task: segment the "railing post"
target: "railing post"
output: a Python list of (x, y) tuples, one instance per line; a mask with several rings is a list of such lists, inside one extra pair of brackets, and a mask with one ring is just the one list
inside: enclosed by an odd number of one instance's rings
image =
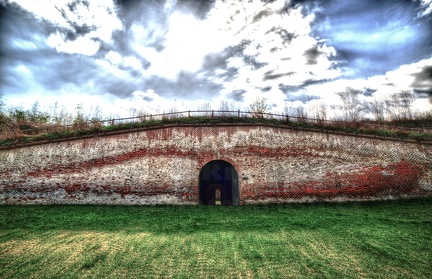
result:
[(212, 110), (211, 118), (215, 117), (214, 116), (214, 110)]
[(190, 114), (190, 109), (188, 112), (188, 117), (190, 118), (191, 117)]
[(240, 110), (238, 110), (238, 118), (240, 118)]

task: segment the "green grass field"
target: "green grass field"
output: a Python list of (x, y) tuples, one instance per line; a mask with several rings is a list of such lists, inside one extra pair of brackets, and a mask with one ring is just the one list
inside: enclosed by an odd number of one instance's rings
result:
[(62, 205), (40, 206), (0, 206), (0, 278), (212, 278), (432, 278), (432, 198), (410, 200), (354, 203), (327, 203), (224, 207), (182, 206), (84, 206)]

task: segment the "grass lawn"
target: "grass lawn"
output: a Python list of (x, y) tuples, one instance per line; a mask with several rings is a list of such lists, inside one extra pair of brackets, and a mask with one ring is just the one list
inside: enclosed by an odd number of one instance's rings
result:
[(295, 204), (281, 205), (247, 205), (239, 207), (171, 206), (102, 206), (98, 205), (0, 206), (0, 278), (172, 278), (432, 278), (432, 198), (380, 202)]

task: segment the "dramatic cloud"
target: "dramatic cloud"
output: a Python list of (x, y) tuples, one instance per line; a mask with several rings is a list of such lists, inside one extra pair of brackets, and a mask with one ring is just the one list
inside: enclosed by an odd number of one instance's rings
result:
[(422, 17), (430, 15), (432, 12), (432, 0), (418, 0), (421, 4), (419, 10), (420, 10), (418, 14), (419, 17)]
[(99, 49), (101, 41), (110, 42), (112, 31), (121, 29), (122, 25), (116, 14), (115, 2), (111, 1), (100, 0), (84, 1), (58, 0), (59, 1), (37, 1), (15, 0), (12, 2), (30, 13), (37, 19), (45, 22), (51, 25), (55, 29), (55, 33), (50, 34), (47, 40), (48, 45), (57, 49), (57, 51), (73, 54), (94, 55)]
[(287, 103), (297, 106), (309, 103), (314, 106), (331, 105), (338, 101), (335, 94), (351, 87), (363, 90), (370, 97), (392, 91), (411, 90), (422, 99), (432, 89), (431, 74), (432, 60), (431, 14), (432, 0), (403, 1), (343, 0), (320, 1), (316, 0), (291, 1), (287, 0), (262, 1), (182, 0), (123, 1), (105, 0), (34, 0), (0, 0), (1, 45), (0, 56), (1, 67), (0, 86), (8, 102), (26, 106), (37, 99), (52, 102), (65, 100), (73, 106), (80, 102), (100, 105), (110, 113), (124, 114), (132, 107), (163, 111), (173, 107), (194, 109), (206, 102), (216, 109), (222, 100), (233, 102), (240, 107), (245, 107), (256, 98), (265, 97), (275, 111), (282, 111)]

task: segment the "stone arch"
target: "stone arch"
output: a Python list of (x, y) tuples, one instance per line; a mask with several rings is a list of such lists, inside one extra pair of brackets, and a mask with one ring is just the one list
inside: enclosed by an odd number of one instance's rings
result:
[(206, 205), (216, 205), (216, 193), (218, 189), (220, 192), (220, 205), (239, 205), (240, 197), (239, 192), (238, 173), (234, 166), (230, 163), (224, 160), (214, 160), (205, 164), (202, 168), (199, 174), (199, 186), (198, 192), (199, 204)]

